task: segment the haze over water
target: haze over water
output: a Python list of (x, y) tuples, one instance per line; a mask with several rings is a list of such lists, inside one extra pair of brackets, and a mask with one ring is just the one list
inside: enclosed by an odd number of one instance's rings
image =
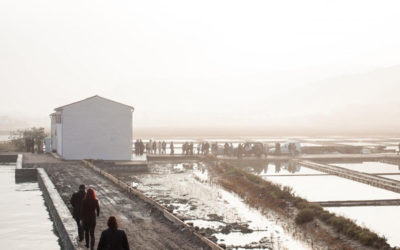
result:
[(96, 94), (134, 106), (134, 131), (139, 136), (155, 134), (168, 135), (234, 135), (355, 134), (396, 134), (400, 123), (400, 102), (397, 94), (400, 90), (400, 33), (394, 32), (400, 22), (400, 5), (398, 1), (266, 1), (203, 1), (198, 3), (179, 0), (165, 2), (157, 0), (132, 2), (88, 1), (70, 1), (63, 3), (46, 0), (35, 2), (24, 0), (20, 1), (3, 1), (0, 6), (0, 85), (0, 131), (31, 126), (49, 126), (49, 115), (55, 108)]

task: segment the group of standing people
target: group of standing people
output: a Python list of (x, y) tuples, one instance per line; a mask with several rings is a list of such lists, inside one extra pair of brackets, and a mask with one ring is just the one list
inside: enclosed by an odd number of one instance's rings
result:
[[(93, 188), (86, 189), (85, 185), (79, 185), (79, 191), (73, 194), (70, 201), (73, 208), (73, 217), (77, 223), (79, 240), (81, 243), (85, 238), (85, 244), (86, 248), (94, 249), (95, 241), (95, 235), (94, 235), (96, 224), (96, 219), (100, 214), (100, 206), (95, 192)], [(128, 240), (124, 231), (118, 229), (118, 224), (117, 220), (114, 216), (110, 216), (107, 223), (108, 228), (102, 232), (99, 242), (97, 250), (129, 250)]]
[(167, 143), (164, 141), (154, 141), (150, 140), (150, 141), (146, 143), (146, 153), (151, 154), (166, 154)]
[(140, 156), (144, 154), (145, 149), (145, 145), (141, 139), (137, 139), (135, 142), (135, 155), (140, 155)]

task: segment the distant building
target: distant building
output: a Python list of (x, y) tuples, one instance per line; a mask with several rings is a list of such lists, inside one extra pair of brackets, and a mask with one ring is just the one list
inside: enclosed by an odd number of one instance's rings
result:
[(83, 100), (59, 107), (55, 109), (55, 113), (51, 113), (51, 146), (54, 151), (63, 158), (67, 160), (97, 159), (106, 160), (131, 160), (132, 152), (132, 117), (133, 107), (110, 100), (96, 95)]

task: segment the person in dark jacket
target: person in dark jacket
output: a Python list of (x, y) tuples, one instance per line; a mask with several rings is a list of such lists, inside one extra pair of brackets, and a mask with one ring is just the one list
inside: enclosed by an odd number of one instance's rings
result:
[(95, 242), (94, 231), (95, 231), (96, 221), (96, 213), (97, 211), (97, 216), (99, 216), (100, 211), (98, 199), (97, 198), (94, 189), (90, 188), (87, 191), (86, 195), (82, 202), (81, 211), (81, 218), (82, 224), (84, 231), (86, 245), (85, 245), (88, 249), (89, 245), (89, 233), (90, 235), (90, 249), (93, 250)]
[(85, 184), (84, 186), (83, 184), (79, 186), (79, 191), (73, 194), (71, 198), (70, 202), (73, 208), (73, 217), (77, 223), (78, 229), (79, 241), (82, 241), (83, 239), (83, 229), (80, 223), (80, 210), (82, 202), (86, 194), (85, 189)]
[(129, 246), (126, 234), (123, 230), (118, 230), (118, 224), (116, 219), (114, 216), (110, 216), (107, 223), (108, 227), (108, 229), (104, 230), (101, 235), (98, 246), (97, 250), (129, 250)]

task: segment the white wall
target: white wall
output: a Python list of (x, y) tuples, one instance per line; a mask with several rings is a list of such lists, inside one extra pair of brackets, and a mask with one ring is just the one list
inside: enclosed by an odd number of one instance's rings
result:
[(63, 158), (69, 160), (92, 159), (115, 160), (131, 160), (132, 150), (132, 112), (130, 107), (109, 101), (99, 97), (96, 97), (64, 107), (62, 111), (62, 154)]
[(51, 116), (51, 146), (52, 150), (57, 150), (57, 139), (55, 133), (56, 135), (56, 121), (54, 116)]
[(56, 124), (56, 134), (55, 136), (57, 144), (56, 149), (58, 155), (62, 155), (62, 124)]

